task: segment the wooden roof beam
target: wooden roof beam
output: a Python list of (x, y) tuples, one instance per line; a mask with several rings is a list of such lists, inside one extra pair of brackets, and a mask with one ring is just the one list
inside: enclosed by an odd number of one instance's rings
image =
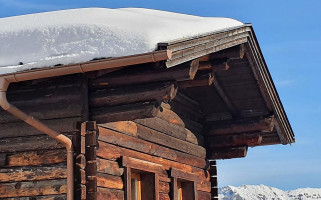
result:
[(213, 84), (214, 80), (214, 78), (213, 73), (208, 73), (197, 77), (196, 76), (194, 80), (190, 80), (178, 82), (178, 87), (181, 88), (185, 89), (186, 88), (194, 87), (209, 86)]
[(262, 142), (263, 137), (259, 134), (261, 133), (251, 133), (251, 134), (231, 135), (219, 135), (206, 137), (206, 142), (207, 140), (208, 144), (207, 146), (211, 148), (223, 148), (230, 147), (247, 146), (252, 147), (260, 145)]
[(241, 147), (221, 148), (219, 149), (210, 149), (206, 150), (208, 151), (207, 159), (226, 159), (239, 158), (246, 157), (248, 149), (248, 147), (247, 146), (243, 146)]
[(233, 117), (237, 116), (237, 112), (238, 113), (235, 107), (228, 97), (225, 92), (221, 86), (221, 85), (217, 79), (214, 72), (213, 73), (214, 79), (213, 83), (215, 88), (217, 91), (219, 95), (226, 105), (229, 111)]
[(208, 124), (208, 130), (207, 135), (218, 135), (233, 134), (249, 132), (272, 132), (275, 126), (275, 120), (273, 115), (267, 118), (259, 119), (242, 120), (236, 121), (230, 121), (226, 123), (216, 123)]

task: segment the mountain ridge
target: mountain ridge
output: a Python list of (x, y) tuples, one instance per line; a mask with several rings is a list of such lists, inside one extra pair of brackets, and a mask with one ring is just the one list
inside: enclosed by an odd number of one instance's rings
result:
[(230, 186), (226, 186), (219, 189), (219, 199), (222, 200), (310, 200), (321, 199), (321, 188), (301, 188), (294, 190), (284, 191), (277, 188), (263, 185), (243, 185), (239, 187)]

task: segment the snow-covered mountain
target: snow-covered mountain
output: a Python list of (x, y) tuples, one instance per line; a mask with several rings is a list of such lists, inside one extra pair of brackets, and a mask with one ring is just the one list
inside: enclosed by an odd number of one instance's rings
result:
[(222, 200), (310, 200), (321, 199), (321, 188), (317, 189), (318, 188), (305, 188), (288, 191), (284, 191), (276, 188), (270, 187), (263, 185), (244, 185), (239, 187), (229, 186), (224, 187), (219, 189), (219, 199)]

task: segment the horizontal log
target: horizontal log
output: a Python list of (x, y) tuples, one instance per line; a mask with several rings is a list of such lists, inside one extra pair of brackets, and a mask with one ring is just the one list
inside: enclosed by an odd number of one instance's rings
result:
[[(179, 126), (185, 127), (185, 123), (184, 122), (181, 118), (181, 117), (176, 114), (176, 113), (171, 110), (166, 108), (163, 105), (162, 110), (162, 112), (158, 112), (155, 116), (166, 121)], [(153, 115), (152, 117), (154, 117)]]
[(24, 90), (20, 89), (19, 91), (10, 92), (11, 90), (8, 92), (7, 97), (9, 102), (18, 107), (36, 107), (40, 105), (44, 105), (53, 104), (64, 102), (78, 102), (81, 97), (81, 93), (79, 93), (80, 87), (81, 86), (76, 86), (72, 87), (66, 87), (44, 88), (32, 88)]
[(35, 166), (22, 167), (8, 168), (1, 168), (0, 171), (0, 182), (11, 182), (24, 181), (45, 180), (58, 179), (62, 179), (67, 177), (66, 171), (66, 167), (67, 166), (59, 164), (61, 165), (45, 166), (47, 167), (39, 166), (35, 167)]
[(172, 167), (192, 173), (198, 175), (201, 180), (209, 180), (209, 176), (208, 172), (203, 170), (204, 166), (198, 168), (190, 165), (173, 161), (166, 159), (165, 158), (161, 159), (157, 156), (153, 156), (148, 154), (139, 152), (136, 150), (132, 150), (99, 141), (99, 148), (97, 152), (97, 156), (99, 157), (103, 157), (106, 159), (118, 159), (122, 156), (125, 156), (147, 161), (162, 165), (163, 165), (164, 169), (168, 170)]
[[(193, 133), (189, 130), (185, 128), (168, 122), (159, 118), (155, 117), (153, 118), (149, 118), (133, 120), (137, 123), (141, 125), (145, 126), (163, 133), (167, 135), (172, 136), (176, 138), (196, 144), (201, 146), (203, 144), (202, 143), (199, 138)], [(203, 137), (204, 136), (200, 136), (198, 137)]]
[(119, 166), (118, 162), (108, 160), (97, 158), (97, 171), (100, 173), (104, 173), (116, 176), (122, 176), (124, 171), (124, 169), (119, 167)]
[(131, 85), (148, 83), (165, 81), (186, 80), (192, 80), (197, 72), (198, 66), (198, 61), (194, 61), (189, 63), (188, 63), (183, 66), (179, 66), (169, 69), (154, 70), (146, 71), (141, 71), (138, 73), (136, 72), (117, 74), (119, 75), (113, 74), (107, 75), (90, 81), (90, 87), (95, 88), (115, 87), (127, 85)]
[(0, 167), (2, 167), (6, 165), (7, 155), (6, 153), (0, 153)]
[[(186, 140), (187, 136), (187, 132), (185, 128), (174, 124), (159, 118), (155, 117), (153, 118), (151, 118), (137, 119), (133, 121), (136, 122), (136, 123), (150, 128), (161, 132), (168, 135), (182, 140)], [(136, 124), (136, 128), (137, 130), (137, 126)]]
[(97, 173), (96, 178), (97, 176), (97, 186), (100, 187), (108, 188), (113, 189), (123, 189), (124, 185), (122, 178), (118, 176), (108, 175), (110, 174)]
[(246, 157), (248, 149), (248, 147), (244, 146), (246, 147), (233, 147), (229, 148), (215, 149), (208, 149), (208, 159), (224, 159), (239, 158)]
[[(193, 132), (194, 134), (201, 135), (202, 137), (203, 133), (203, 124), (199, 123), (200, 122), (195, 122), (195, 121), (182, 117), (182, 119), (186, 126), (186, 128)], [(199, 139), (201, 139), (200, 137)]]
[(207, 134), (210, 135), (234, 134), (240, 133), (251, 132), (260, 132), (258, 131), (265, 132), (271, 132), (274, 128), (274, 116), (272, 116), (262, 119), (238, 120), (240, 121), (231, 121), (227, 123), (208, 123), (207, 125), (208, 129)]
[[(43, 133), (39, 131), (25, 122), (16, 122), (14, 123), (0, 124), (1, 133), (0, 134), (0, 138), (11, 137), (29, 136), (34, 135), (42, 135)], [(78, 122), (82, 121), (80, 117), (76, 117), (72, 118), (67, 118), (57, 119), (45, 120), (41, 121), (48, 126), (48, 127), (61, 133), (73, 132), (77, 131), (77, 122)]]
[(125, 87), (110, 89), (102, 90), (98, 90), (90, 94), (89, 99), (89, 105), (92, 107), (113, 106), (118, 105), (135, 103), (140, 102), (148, 102), (155, 101), (172, 100), (175, 96), (177, 91), (177, 87), (174, 83), (166, 82), (164, 83), (156, 83), (138, 86), (133, 86)]
[(124, 191), (122, 190), (113, 189), (97, 187), (97, 200), (106, 200), (110, 199), (115, 200), (124, 200)]
[[(40, 120), (54, 119), (65, 118), (77, 117), (81, 117), (82, 107), (82, 106), (81, 102), (77, 102), (74, 101), (70, 102), (58, 102), (60, 103), (42, 105), (31, 107), (19, 107), (22, 111)], [(3, 124), (15, 122), (20, 122), (21, 120), (6, 111), (0, 109), (0, 124)]]
[(211, 192), (211, 182), (207, 181), (199, 181), (197, 184), (197, 189), (198, 191)]
[(147, 161), (134, 158), (124, 156), (122, 159), (122, 165), (125, 167), (133, 168), (133, 169), (150, 172), (157, 174), (161, 176), (166, 177), (168, 176), (166, 171), (163, 169), (162, 165), (161, 165)]
[[(98, 140), (106, 142), (117, 145), (134, 150), (164, 158), (182, 163), (184, 163), (201, 168), (205, 166), (205, 160), (182, 152), (177, 151), (164, 147), (145, 141), (110, 130), (101, 128), (99, 128), (99, 136)], [(102, 152), (100, 145), (96, 155), (100, 156), (104, 156), (105, 153), (108, 157), (108, 152)], [(115, 160), (121, 153), (115, 150), (114, 154)], [(108, 159), (110, 158), (105, 158)]]
[(64, 146), (63, 145), (52, 138), (46, 135), (39, 135), (35, 136), (20, 137), (12, 138), (8, 138), (0, 139), (0, 144), (1, 144), (0, 148), (0, 152), (9, 152), (30, 151), (35, 150), (52, 149), (63, 148)]
[(200, 158), (205, 158), (206, 153), (204, 148), (200, 146), (184, 141), (178, 139), (170, 136), (168, 136), (158, 131), (139, 125), (137, 125), (138, 131), (138, 137), (142, 139), (171, 148)]
[(216, 72), (221, 71), (225, 71), (229, 69), (230, 67), (228, 63), (229, 62), (225, 62), (226, 60), (226, 58), (223, 62), (219, 62), (207, 61), (200, 62), (199, 69), (201, 71), (212, 71)]
[(178, 82), (178, 87), (184, 89), (192, 87), (199, 87), (208, 86), (212, 85), (214, 80), (214, 75), (213, 77), (212, 73), (207, 73), (207, 74), (195, 77), (195, 79), (193, 80), (184, 81)]
[(232, 147), (243, 146), (247, 146), (252, 147), (260, 145), (262, 141), (262, 136), (259, 134), (261, 133), (249, 133), (251, 134), (231, 135), (221, 135), (205, 137), (207, 138), (206, 140), (209, 147), (214, 148)]
[(159, 184), (159, 192), (163, 193), (167, 193), (167, 195), (170, 191), (170, 184), (166, 182), (160, 181)]
[(66, 160), (66, 150), (64, 149), (57, 149), (53, 150), (43, 150), (35, 151), (23, 152), (7, 155), (7, 166), (21, 166), (38, 165), (42, 165), (59, 163), (67, 161)]
[(9, 197), (29, 196), (40, 195), (44, 195), (63, 194), (67, 192), (67, 190), (66, 179), (58, 179), (60, 180), (56, 180), (34, 181), (28, 182), (6, 183), (0, 183), (0, 198)]
[(90, 114), (90, 118), (92, 121), (96, 121), (100, 124), (109, 122), (122, 121), (128, 121), (136, 119), (152, 117), (156, 116), (157, 114), (161, 112), (161, 108), (159, 103), (151, 102), (153, 103), (148, 103), (130, 104), (121, 106), (109, 107), (100, 108), (92, 109)]
[(210, 192), (198, 191), (198, 200), (211, 200), (212, 198), (211, 197), (211, 193)]
[(15, 197), (7, 198), (3, 198), (3, 200), (31, 200), (29, 199), (38, 200), (67, 200), (67, 195), (65, 194), (59, 194), (57, 195), (52, 195), (40, 196), (36, 196), (20, 197)]
[(98, 126), (99, 126), (116, 131), (126, 134), (130, 135), (137, 136), (137, 126), (135, 122), (129, 121), (119, 121), (117, 122), (113, 122), (101, 124), (98, 124)]

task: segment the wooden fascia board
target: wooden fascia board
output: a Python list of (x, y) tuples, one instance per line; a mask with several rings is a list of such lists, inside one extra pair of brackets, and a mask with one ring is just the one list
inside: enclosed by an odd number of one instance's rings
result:
[[(248, 52), (246, 54), (250, 63), (252, 60), (252, 70), (259, 82), (264, 88), (260, 87), (263, 96), (265, 100), (267, 105), (271, 107), (275, 115), (276, 121), (279, 124), (275, 126), (282, 144), (287, 144), (295, 142), (294, 134), (288, 119), (281, 101), (274, 84), (270, 73), (268, 69), (262, 53), (255, 35), (253, 28), (251, 28), (250, 36), (247, 45)], [(265, 91), (269, 96), (264, 96)]]

